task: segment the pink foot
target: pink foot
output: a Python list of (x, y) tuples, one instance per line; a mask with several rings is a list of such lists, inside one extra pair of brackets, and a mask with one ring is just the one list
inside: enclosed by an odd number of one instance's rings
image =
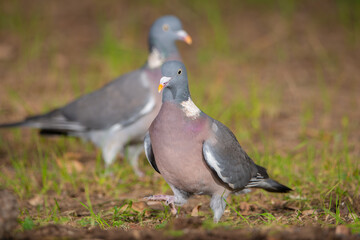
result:
[(165, 204), (169, 206), (173, 215), (176, 215), (177, 213), (177, 211), (174, 203), (175, 201), (175, 197), (170, 195), (151, 195), (153, 196), (145, 197), (144, 200), (149, 201), (160, 201), (165, 202)]

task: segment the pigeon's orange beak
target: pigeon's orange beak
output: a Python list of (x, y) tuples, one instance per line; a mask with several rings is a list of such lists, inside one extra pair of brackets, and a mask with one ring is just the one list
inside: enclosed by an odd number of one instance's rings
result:
[(164, 85), (163, 84), (159, 84), (158, 89), (159, 94), (160, 93), (164, 87)]
[(192, 44), (192, 39), (189, 34), (186, 31), (182, 30), (178, 30), (180, 31), (177, 31), (177, 36), (178, 34), (179, 39), (185, 42), (190, 45)]
[(187, 35), (184, 39), (185, 42), (189, 45), (193, 44), (192, 43), (192, 39), (190, 35)]
[(162, 90), (168, 83), (171, 79), (171, 77), (168, 77), (164, 76), (160, 79), (160, 83), (158, 87), (158, 92), (160, 93)]

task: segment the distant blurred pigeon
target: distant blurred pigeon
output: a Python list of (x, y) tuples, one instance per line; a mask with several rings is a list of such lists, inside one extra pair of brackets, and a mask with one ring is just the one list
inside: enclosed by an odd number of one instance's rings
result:
[(174, 196), (162, 195), (153, 195), (144, 199), (151, 201), (165, 201), (171, 208), (172, 212), (176, 213), (175, 205), (183, 205), (191, 195), (211, 195), (211, 200), (210, 206), (214, 212), (214, 221), (218, 222), (225, 209), (225, 200), (230, 193), (245, 193), (250, 192), (250, 188), (261, 188), (270, 192), (279, 192), (283, 193), (291, 191), (291, 189), (269, 178), (265, 168), (256, 165), (241, 147), (233, 133), (224, 125), (208, 116), (197, 107), (191, 99), (188, 84), (186, 67), (179, 61), (168, 61), (162, 67), (163, 76), (160, 81), (159, 92), (164, 88), (162, 99), (163, 103), (159, 113), (151, 125), (144, 141), (145, 152), (148, 160), (154, 169), (162, 175), (173, 191)]
[(124, 155), (124, 147), (128, 146), (127, 152), (131, 164), (137, 175), (143, 175), (138, 166), (138, 158), (143, 149), (142, 141), (151, 123), (156, 116), (161, 106), (161, 97), (157, 92), (158, 80), (161, 76), (160, 66), (167, 60), (181, 60), (175, 43), (178, 39), (191, 45), (192, 39), (182, 28), (180, 20), (174, 16), (163, 16), (154, 22), (149, 33), (149, 54), (148, 59), (144, 66), (132, 72), (123, 75), (96, 91), (81, 97), (61, 108), (56, 109), (45, 114), (29, 117), (21, 122), (2, 124), (0, 127), (27, 127), (40, 129), (40, 134), (49, 135), (65, 135), (74, 136), (89, 140), (102, 149), (102, 154), (107, 167), (112, 164), (117, 154)]

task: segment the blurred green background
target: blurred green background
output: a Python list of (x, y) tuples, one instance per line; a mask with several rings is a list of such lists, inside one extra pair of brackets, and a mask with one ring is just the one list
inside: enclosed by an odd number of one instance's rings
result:
[[(82, 94), (93, 91), (118, 76), (141, 66), (147, 60), (147, 33), (153, 21), (164, 14), (174, 14), (182, 20), (184, 29), (193, 37), (193, 45), (177, 44), (189, 73), (189, 82), (193, 100), (205, 112), (230, 127), (242, 145), (256, 162), (266, 167), (270, 175), (293, 188), (294, 192), (288, 195), (273, 195), (258, 191), (245, 197), (234, 197), (231, 202), (231, 214), (223, 220), (233, 226), (242, 226), (244, 222), (239, 213), (244, 215), (250, 225), (264, 224), (255, 214), (245, 215), (238, 201), (260, 206), (273, 217), (266, 217), (266, 223), (289, 225), (317, 224), (321, 226), (348, 225), (355, 231), (360, 232), (360, 154), (359, 150), (360, 134), (360, 67), (360, 1), (301, 1), (289, 0), (165, 1), (161, 0), (145, 1), (79, 1), (13, 0), (0, 2), (0, 122), (13, 121), (63, 105)], [(45, 139), (37, 136), (36, 131), (22, 130), (0, 131), (0, 186), (13, 189), (22, 202), (22, 226), (29, 220), (36, 225), (51, 223), (109, 226), (100, 224), (101, 219), (113, 226), (115, 221), (101, 216), (101, 209), (91, 213), (89, 220), (68, 218), (57, 206), (55, 199), (68, 199), (73, 193), (90, 207), (92, 201), (102, 202), (96, 197), (100, 192), (105, 199), (139, 199), (146, 193), (170, 191), (165, 182), (155, 174), (144, 158), (142, 166), (147, 172), (147, 180), (141, 181), (132, 175), (129, 165), (119, 160), (115, 166), (116, 176), (106, 176), (98, 152), (91, 145), (72, 139)], [(272, 210), (279, 201), (293, 211), (285, 213)], [(37, 196), (44, 200), (30, 206), (25, 203)], [(122, 224), (143, 224), (142, 220), (122, 220)], [(300, 219), (302, 212), (310, 210), (314, 211)], [(67, 208), (77, 208), (80, 202), (76, 201)], [(203, 218), (210, 219), (212, 214), (206, 210)], [(159, 213), (155, 216), (163, 222), (167, 219)], [(152, 227), (157, 224), (150, 221)]]

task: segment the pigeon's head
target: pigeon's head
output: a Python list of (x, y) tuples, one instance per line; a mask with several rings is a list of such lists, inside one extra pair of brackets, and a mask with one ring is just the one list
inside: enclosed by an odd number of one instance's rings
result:
[(178, 89), (179, 90), (185, 88), (188, 92), (188, 87), (187, 72), (185, 67), (183, 63), (179, 61), (168, 61), (163, 64), (161, 69), (163, 77), (160, 79), (160, 83), (158, 89), (159, 93), (164, 88), (174, 89)]
[(182, 29), (182, 25), (180, 20), (176, 17), (171, 15), (167, 15), (160, 18), (155, 21), (152, 26), (150, 30), (149, 36), (149, 40), (150, 48), (155, 47), (161, 51), (170, 51), (176, 50), (175, 41), (180, 40), (186, 42), (187, 44), (191, 44), (192, 40), (190, 36)]

